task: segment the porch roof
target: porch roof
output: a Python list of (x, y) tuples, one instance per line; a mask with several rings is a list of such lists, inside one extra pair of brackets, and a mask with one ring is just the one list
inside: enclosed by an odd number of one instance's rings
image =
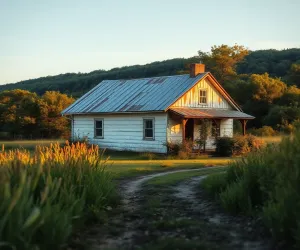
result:
[(208, 118), (221, 119), (229, 118), (232, 119), (243, 119), (250, 120), (248, 119), (252, 119), (256, 118), (252, 116), (242, 112), (235, 110), (231, 110), (213, 109), (209, 109), (189, 108), (183, 107), (181, 108), (170, 108), (169, 110), (174, 113), (185, 118), (202, 118), (210, 119)]

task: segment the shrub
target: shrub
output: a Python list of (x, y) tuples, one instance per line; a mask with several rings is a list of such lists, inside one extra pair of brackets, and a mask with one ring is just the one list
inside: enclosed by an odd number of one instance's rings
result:
[(104, 208), (117, 202), (118, 198), (110, 175), (105, 169), (105, 164), (99, 152), (99, 148), (93, 146), (89, 147), (85, 144), (78, 143), (61, 147), (57, 144), (53, 144), (49, 147), (37, 147), (33, 155), (25, 150), (0, 151), (0, 239), (13, 249), (58, 249), (65, 245), (73, 230), (85, 222), (89, 218), (98, 219)]
[(181, 143), (171, 142), (167, 142), (166, 146), (167, 148), (167, 153), (171, 155), (178, 155), (178, 153), (181, 147)]
[(254, 129), (253, 129), (248, 132), (256, 136), (274, 136), (278, 134), (278, 132), (274, 130), (271, 126), (263, 126), (262, 128)]
[(166, 146), (167, 146), (167, 148), (168, 154), (175, 155), (176, 155), (181, 159), (188, 159), (192, 157), (194, 142), (191, 140), (186, 140), (182, 143), (180, 143), (168, 142)]
[(256, 151), (260, 149), (264, 146), (264, 142), (256, 137), (252, 135), (240, 136), (242, 135), (237, 135), (232, 138), (228, 137), (221, 137), (217, 138), (215, 145), (216, 145), (216, 154), (220, 156), (242, 155), (248, 154), (249, 153), (253, 151)]
[(216, 145), (216, 154), (220, 156), (231, 156), (233, 153), (234, 142), (233, 138), (227, 137), (220, 137), (218, 138), (217, 138), (215, 143)]

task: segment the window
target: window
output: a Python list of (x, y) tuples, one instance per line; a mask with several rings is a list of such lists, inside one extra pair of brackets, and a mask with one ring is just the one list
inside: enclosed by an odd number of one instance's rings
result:
[(96, 119), (94, 122), (94, 137), (97, 138), (104, 138), (104, 124), (103, 119)]
[(199, 104), (207, 104), (207, 89), (200, 89), (199, 94)]
[(143, 120), (144, 124), (144, 139), (147, 140), (154, 140), (154, 119), (145, 119)]

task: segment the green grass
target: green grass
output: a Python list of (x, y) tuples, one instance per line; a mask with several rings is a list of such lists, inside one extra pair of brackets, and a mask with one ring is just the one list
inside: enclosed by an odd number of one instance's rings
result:
[(34, 150), (37, 145), (45, 146), (49, 146), (52, 143), (62, 143), (65, 141), (63, 140), (58, 139), (56, 140), (19, 140), (5, 141), (1, 141), (0, 139), (0, 146), (4, 145), (4, 148), (8, 150), (10, 149), (23, 148), (29, 150)]
[(290, 247), (295, 247), (295, 249), (300, 249), (300, 160), (300, 130), (292, 136), (287, 136), (278, 143), (272, 143), (260, 151), (254, 152), (239, 160), (230, 164), (225, 175), (214, 177), (209, 177), (206, 181), (206, 187), (212, 193), (217, 192), (221, 203), (225, 209), (232, 213), (242, 213), (254, 216), (259, 216), (266, 227), (273, 237), (275, 242), (280, 242), (287, 249), (293, 249)]
[(173, 173), (158, 177), (152, 179), (147, 182), (147, 185), (155, 185), (155, 186), (159, 185), (163, 185), (168, 186), (176, 184), (179, 182), (189, 178), (199, 176), (215, 173), (222, 171), (224, 171), (224, 169), (223, 168), (213, 169), (214, 168), (211, 169), (207, 168), (207, 169), (191, 171), (185, 172), (181, 172)]
[(112, 173), (115, 178), (124, 177), (132, 177), (150, 173), (155, 172), (161, 172), (173, 170), (186, 169), (196, 169), (211, 166), (226, 166), (230, 160), (230, 158), (215, 160), (211, 159), (201, 160), (172, 160), (170, 165), (170, 160), (152, 161), (131, 161), (130, 163), (117, 161), (113, 162), (108, 162), (110, 163), (106, 170)]
[(98, 148), (90, 148), (85, 144), (67, 145), (62, 148), (57, 143), (48, 147), (37, 148), (33, 153), (26, 150), (4, 151), (0, 150), (0, 248), (7, 245), (7, 249), (42, 249), (47, 250), (64, 248), (70, 239), (73, 232), (79, 229), (87, 222), (94, 221), (100, 222), (107, 217), (106, 208), (119, 204), (119, 197), (110, 173), (105, 171)]

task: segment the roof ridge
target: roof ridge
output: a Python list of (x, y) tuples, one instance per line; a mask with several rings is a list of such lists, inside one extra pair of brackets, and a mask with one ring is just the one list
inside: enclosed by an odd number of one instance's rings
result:
[[(150, 79), (165, 77), (185, 76), (190, 75), (188, 74), (178, 74), (180, 75), (176, 75), (160, 76), (151, 77), (143, 78), (137, 78), (127, 79), (123, 79), (107, 80), (102, 80), (105, 81), (120, 81), (135, 80)], [(208, 72), (203, 72), (206, 73)]]

